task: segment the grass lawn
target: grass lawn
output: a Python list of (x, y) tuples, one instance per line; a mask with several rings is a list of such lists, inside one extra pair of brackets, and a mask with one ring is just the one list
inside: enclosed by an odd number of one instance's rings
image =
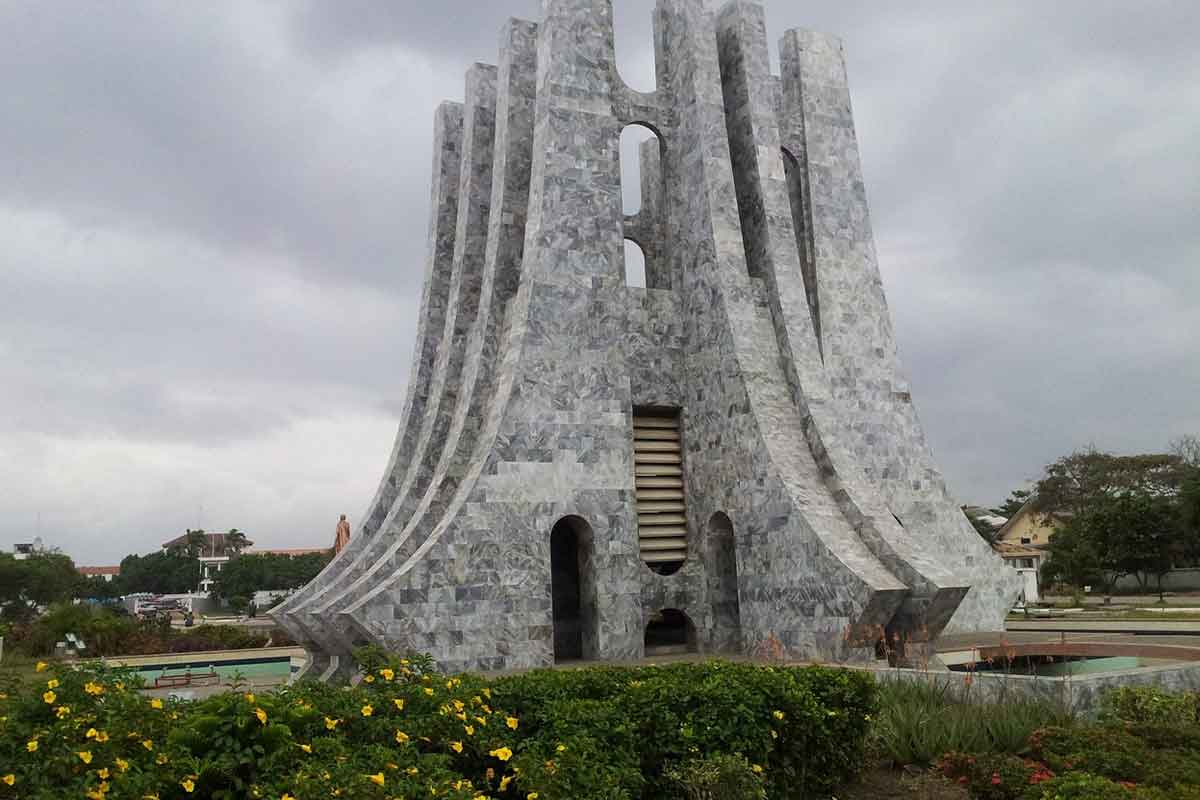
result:
[(0, 666), (0, 685), (6, 685), (13, 681), (22, 684), (33, 683), (37, 678), (36, 667), (37, 659), (30, 658), (20, 654), (10, 652), (6, 652)]

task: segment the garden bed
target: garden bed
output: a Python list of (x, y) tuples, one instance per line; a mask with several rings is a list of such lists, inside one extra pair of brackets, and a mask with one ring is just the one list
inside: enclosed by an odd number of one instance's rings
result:
[(944, 684), (877, 683), (867, 671), (719, 662), (545, 670), (487, 680), (474, 675), (440, 676), (426, 657), (391, 661), (365, 652), (363, 681), (352, 689), (305, 682), (276, 692), (231, 691), (196, 703), (144, 696), (132, 672), (93, 666), (43, 666), (0, 689), (0, 800), (237, 798), (448, 798), (452, 800), (785, 800), (915, 798), (940, 800), (1200, 800), (1200, 729), (1196, 696), (1143, 688), (1119, 690), (1104, 697), (1098, 721), (1081, 720), (1049, 703), (1019, 701), (991, 704), (951, 693)]
[(0, 705), (0, 798), (100, 797), (113, 799), (214, 797), (315, 798), (319, 797), (580, 800), (719, 798), (723, 800), (824, 797), (859, 771), (878, 689), (865, 673), (815, 667), (789, 668), (715, 662), (654, 667), (610, 667), (534, 672), (487, 681), (474, 675), (439, 676), (424, 658), (404, 661), (367, 661), (367, 677), (352, 689), (305, 683), (274, 693), (229, 692), (194, 704), (146, 697), (136, 690), (131, 674), (94, 668), (47, 667), (36, 686), (12, 692)]

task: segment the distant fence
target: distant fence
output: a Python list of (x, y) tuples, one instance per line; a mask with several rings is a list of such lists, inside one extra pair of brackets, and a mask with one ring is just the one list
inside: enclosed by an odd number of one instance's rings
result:
[[(1200, 590), (1200, 568), (1185, 568), (1173, 570), (1163, 576), (1162, 586), (1165, 591), (1193, 591)], [(1137, 579), (1133, 576), (1125, 576), (1118, 580), (1115, 586), (1115, 592), (1130, 591), (1140, 591), (1141, 587)], [(1152, 575), (1147, 581), (1146, 590), (1151, 591), (1157, 591), (1158, 585), (1157, 581)]]

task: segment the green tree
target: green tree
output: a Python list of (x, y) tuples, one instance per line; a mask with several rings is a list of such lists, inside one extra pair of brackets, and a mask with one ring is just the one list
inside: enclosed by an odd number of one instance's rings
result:
[(244, 554), (230, 560), (216, 576), (213, 591), (216, 596), (228, 602), (235, 598), (250, 598), (256, 591), (287, 590), (301, 587), (313, 579), (329, 562), (332, 557), (332, 551), (322, 551), (315, 553), (293, 556), (277, 554)]
[(1200, 468), (1184, 483), (1180, 493), (1180, 523), (1182, 534), (1196, 549), (1200, 549)]
[(231, 554), (238, 554), (248, 547), (252, 544), (243, 532), (233, 527), (225, 536), (225, 550)]
[(164, 593), (184, 593), (196, 589), (200, 579), (200, 561), (179, 549), (169, 552), (156, 552), (144, 556), (134, 555), (126, 556), (121, 563), (121, 573), (116, 580), (121, 594), (144, 592), (159, 594)]
[(1072, 453), (1047, 466), (1045, 476), (1036, 483), (1033, 505), (1037, 512), (1045, 514), (1071, 515), (1084, 513), (1097, 502), (1107, 497), (1132, 493), (1142, 493), (1154, 496), (1175, 496), (1192, 470), (1181, 457), (1175, 454), (1148, 454), (1120, 456), (1090, 448)]
[(1102, 559), (1097, 545), (1089, 527), (1088, 521), (1082, 517), (1073, 517), (1051, 534), (1050, 543), (1050, 556), (1042, 566), (1041, 581), (1047, 586), (1061, 583), (1079, 587), (1101, 583), (1103, 579)]
[(1134, 575), (1144, 589), (1153, 577), (1161, 589), (1162, 576), (1174, 566), (1196, 557), (1198, 536), (1186, 533), (1186, 508), (1191, 482), (1199, 471), (1180, 453), (1120, 456), (1091, 449), (1074, 452), (1047, 466), (1045, 475), (1036, 485), (1033, 505), (1038, 514), (1053, 515), (1063, 523), (1050, 539), (1051, 554), (1043, 573), (1050, 583), (1059, 580), (1078, 585), (1088, 583), (1104, 585), (1110, 593), (1121, 576)]
[(121, 595), (119, 579), (109, 581), (101, 576), (80, 577), (76, 590), (76, 597), (81, 598), (103, 600), (115, 599)]
[(0, 605), (5, 619), (27, 619), (32, 613), (33, 607), (73, 599), (80, 577), (74, 563), (68, 556), (54, 552), (40, 552), (18, 561), (12, 554), (0, 553)]
[(1010, 520), (1022, 508), (1032, 495), (1032, 491), (1018, 489), (1012, 491), (1009, 496), (1001, 505), (995, 508), (991, 509), (992, 513)]

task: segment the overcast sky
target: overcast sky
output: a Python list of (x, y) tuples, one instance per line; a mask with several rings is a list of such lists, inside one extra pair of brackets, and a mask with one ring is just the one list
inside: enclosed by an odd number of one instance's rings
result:
[[(295, 547), (331, 544), (338, 513), (361, 516), (386, 462), (404, 397), (426, 244), (433, 114), (439, 100), (462, 98), (462, 75), (471, 61), (495, 62), (497, 33), (506, 16), (538, 17), (533, 0), (354, 0), (94, 3), (0, 0), (0, 548), (40, 535), (84, 564), (115, 563), (128, 552), (149, 552), (188, 527), (243, 528), (260, 546)], [(1119, 451), (1161, 451), (1172, 436), (1200, 432), (1200, 48), (1200, 6), (1193, 0), (1114, 0), (869, 3), (861, 0), (776, 0), (767, 7), (772, 42), (788, 27), (820, 28), (843, 36), (881, 267), (916, 402), (940, 465), (961, 501), (993, 505), (1059, 455), (1089, 443)], [(648, 89), (651, 79), (650, 0), (616, 0), (618, 58), (629, 84)]]

